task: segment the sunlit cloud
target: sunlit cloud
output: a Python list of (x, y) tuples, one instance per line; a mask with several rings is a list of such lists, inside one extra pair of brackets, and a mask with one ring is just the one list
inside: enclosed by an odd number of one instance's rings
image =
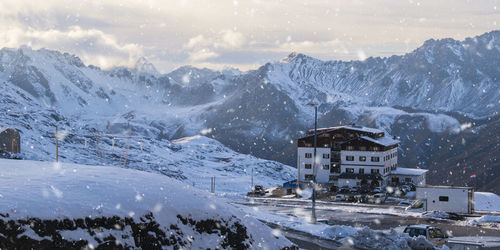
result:
[(42, 47), (77, 54), (85, 63), (106, 67), (118, 65), (132, 65), (139, 56), (150, 58), (161, 72), (167, 72), (177, 67), (188, 64), (216, 68), (230, 66), (245, 69), (270, 61), (277, 61), (294, 51), (307, 54), (325, 60), (361, 60), (373, 56), (387, 56), (410, 52), (426, 40), (450, 37), (457, 39), (478, 35), (498, 28), (497, 20), (500, 9), (496, 0), (395, 1), (385, 0), (375, 2), (369, 1), (316, 0), (306, 1), (293, 0), (287, 1), (272, 0), (230, 1), (215, 0), (211, 1), (153, 1), (125, 0), (121, 1), (75, 0), (51, 0), (41, 1), (1, 0), (0, 8), (0, 47), (16, 47), (26, 45), (38, 48)]
[(54, 29), (42, 30), (36, 30), (32, 28), (23, 29), (19, 27), (10, 29), (4, 32), (0, 33), (0, 44), (4, 47), (17, 47), (20, 45), (27, 45), (36, 49), (41, 48), (47, 48), (56, 50), (71, 51), (79, 55), (87, 64), (92, 64), (106, 68), (117, 65), (130, 66), (142, 55), (142, 48), (139, 44), (126, 43), (122, 44), (117, 41), (116, 38), (101, 31), (96, 29), (83, 29), (77, 26), (73, 26), (66, 30), (58, 30)]
[(239, 49), (246, 44), (246, 39), (242, 33), (230, 30), (223, 30), (214, 34), (209, 37), (202, 35), (198, 35), (189, 39), (183, 46), (189, 55), (189, 63), (206, 61), (206, 60), (219, 57), (221, 52), (226, 51), (230, 51)]

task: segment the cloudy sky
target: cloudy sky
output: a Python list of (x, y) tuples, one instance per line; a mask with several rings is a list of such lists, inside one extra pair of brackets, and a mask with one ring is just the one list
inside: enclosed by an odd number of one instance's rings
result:
[(428, 1), (408, 0), (353, 1), (305, 0), (172, 0), (156, 1), (122, 0), (118, 1), (64, 0), (25, 1), (21, 0), (0, 0), (0, 47), (15, 48), (25, 44), (36, 49), (43, 47), (73, 53), (82, 58), (85, 63), (107, 68), (119, 65), (132, 66), (138, 58), (145, 57), (155, 65), (159, 71), (165, 73), (183, 65), (214, 68), (234, 67), (247, 70), (270, 61), (277, 61), (294, 51), (303, 53), (325, 60), (357, 60), (372, 56), (387, 56), (409, 52), (421, 45), (427, 39), (450, 38), (461, 39), (497, 29), (500, 21), (500, 0), (432, 0)]

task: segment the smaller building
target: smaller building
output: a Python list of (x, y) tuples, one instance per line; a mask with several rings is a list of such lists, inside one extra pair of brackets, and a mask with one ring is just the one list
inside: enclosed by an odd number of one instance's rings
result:
[(2, 127), (0, 127), (0, 154), (5, 155), (18, 154), (21, 152), (20, 143), (21, 145), (20, 139), (20, 135), (18, 131), (14, 129)]
[[(297, 185), (297, 181), (296, 179), (294, 180), (283, 183), (283, 187), (285, 190), (285, 194), (287, 195), (294, 194), (296, 193)], [(300, 182), (299, 184), (299, 188), (301, 189), (305, 189), (311, 183), (307, 182)]]
[(398, 186), (401, 184), (406, 184), (411, 183), (415, 185), (416, 186), (422, 186), (426, 185), (426, 172), (428, 172), (428, 170), (422, 169), (410, 168), (406, 168), (398, 167), (390, 172), (389, 178), (392, 186)]
[(469, 214), (474, 212), (474, 191), (472, 187), (465, 187), (443, 186), (421, 186), (416, 188), (416, 199), (424, 202), (424, 209), (427, 211), (438, 211)]

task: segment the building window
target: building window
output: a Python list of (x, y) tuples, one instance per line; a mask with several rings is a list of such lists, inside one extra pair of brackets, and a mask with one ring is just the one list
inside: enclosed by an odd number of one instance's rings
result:
[(372, 147), (373, 152), (374, 151), (378, 151), (379, 149), (379, 147)]
[(354, 150), (354, 146), (348, 146), (347, 145), (346, 150)]
[(407, 183), (411, 183), (412, 182), (411, 178), (405, 178), (405, 182)]
[(359, 174), (364, 174), (364, 168), (360, 168), (359, 170)]
[(359, 156), (359, 161), (366, 161), (366, 156)]
[(354, 156), (346, 156), (346, 160), (349, 161), (354, 161)]
[(346, 173), (354, 173), (354, 168), (346, 168)]
[(323, 154), (323, 158), (325, 159), (329, 159), (330, 157), (330, 155), (328, 154)]
[(449, 197), (447, 196), (439, 196), (439, 201), (446, 202), (450, 201), (449, 200)]
[(312, 168), (312, 164), (305, 164), (305, 169), (311, 169)]
[(327, 164), (325, 166), (324, 164), (322, 168), (324, 169), (322, 170), (328, 170), (329, 169), (329, 165)]
[(380, 172), (379, 169), (371, 169), (371, 174), (375, 174)]
[(339, 173), (341, 172), (341, 168), (337, 166), (336, 166), (334, 163), (330, 169), (330, 173)]
[(361, 151), (366, 151), (366, 147), (364, 146), (360, 146), (359, 149)]
[(333, 175), (329, 175), (329, 181), (337, 181), (338, 180), (337, 176)]
[(305, 176), (305, 180), (311, 180), (312, 181), (314, 179), (312, 174), (306, 174)]
[(305, 153), (305, 158), (312, 158), (312, 153)]
[(372, 162), (379, 162), (380, 158), (379, 160), (379, 157), (372, 156), (371, 159)]

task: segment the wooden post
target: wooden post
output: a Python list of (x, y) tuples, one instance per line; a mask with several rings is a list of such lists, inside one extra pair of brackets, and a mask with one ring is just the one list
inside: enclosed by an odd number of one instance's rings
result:
[(252, 167), (251, 172), (251, 190), (254, 190), (254, 182), (253, 178), (254, 170)]
[(56, 148), (56, 162), (58, 162), (58, 126), (56, 126), (55, 137), (55, 141), (56, 143), (55, 142)]
[(125, 154), (124, 159), (124, 168), (126, 168), (127, 161), (129, 149), (130, 148), (131, 132), (130, 125), (128, 125), (128, 132), (127, 145)]
[(104, 165), (102, 163), (102, 153), (100, 147), (100, 137), (99, 130), (96, 130), (96, 140), (98, 153), (100, 164), (100, 165)]
[(211, 180), (210, 185), (210, 192), (213, 193), (214, 193), (214, 177), (210, 177), (210, 182)]

